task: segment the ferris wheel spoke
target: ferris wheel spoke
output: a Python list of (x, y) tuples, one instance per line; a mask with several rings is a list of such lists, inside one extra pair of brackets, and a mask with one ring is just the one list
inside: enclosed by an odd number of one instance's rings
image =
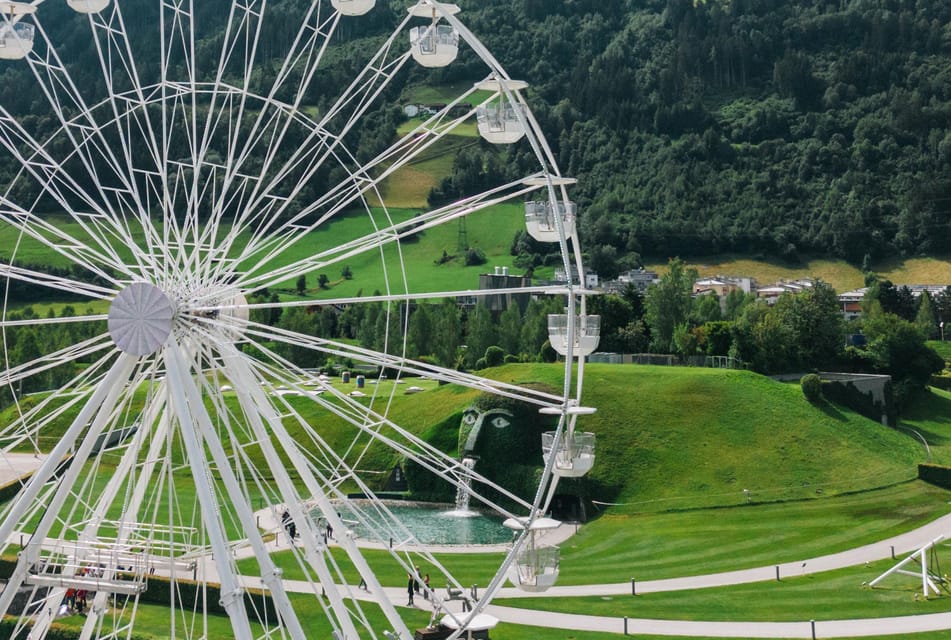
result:
[[(303, 99), (304, 92), (321, 60), (339, 19), (339, 15), (335, 11), (331, 17), (321, 22), (318, 3), (310, 3), (300, 27), (263, 104), (254, 118), (249, 132), (238, 135), (237, 124), (243, 120), (238, 117), (228, 135), (227, 158), (228, 171), (223, 182), (221, 200), (227, 199), (233, 181), (243, 168), (255, 149), (269, 136), (270, 147), (279, 149), (289, 126)], [(285, 89), (286, 81), (299, 74), (301, 79), (290, 103), (287, 107), (277, 102), (277, 93)], [(239, 116), (244, 114), (245, 104), (254, 57), (246, 54)], [(222, 82), (224, 62), (232, 56), (230, 47), (224, 46), (215, 88)], [(260, 26), (260, 22), (255, 33), (255, 50)], [(239, 143), (243, 142), (239, 153)], [(266, 173), (262, 169), (260, 177)]]
[[(386, 60), (398, 31), (388, 39), (369, 63), (318, 122), (308, 124), (309, 132), (302, 144), (296, 147), (287, 159), (281, 159), (276, 152), (282, 146), (271, 141), (259, 174), (263, 182), (250, 197), (246, 212), (237, 222), (241, 227), (255, 227), (255, 235), (251, 243), (273, 229), (273, 220), (278, 219), (302, 188), (342, 144), (342, 140), (365, 113), (409, 57), (409, 53), (403, 53), (394, 59)], [(257, 210), (276, 195), (280, 195), (279, 202), (273, 214), (263, 218)], [(345, 109), (351, 114), (337, 132), (331, 132), (328, 124)], [(276, 140), (282, 142), (291, 118), (289, 117)], [(296, 119), (303, 119), (294, 104), (289, 114)], [(299, 167), (298, 175), (288, 183), (288, 177)], [(284, 164), (279, 168), (273, 167), (279, 160)], [(246, 158), (253, 148), (246, 146)], [(243, 158), (237, 164), (243, 164)]]
[[(113, 120), (109, 131), (118, 137), (118, 150), (124, 163), (124, 176), (128, 193), (117, 193), (117, 198), (124, 197), (117, 208), (138, 220), (138, 226), (144, 233), (149, 249), (154, 249), (156, 242), (154, 226), (148, 218), (148, 193), (142, 191), (136, 177), (142, 174), (142, 168), (136, 164), (147, 158), (151, 160), (152, 171), (157, 171), (161, 166), (159, 144), (152, 115), (146, 104), (146, 95), (128, 37), (119, 2), (112, 2), (106, 10), (89, 14), (89, 19), (100, 67), (106, 87)], [(132, 236), (131, 229), (126, 234)]]
[(500, 295), (519, 294), (554, 296), (562, 296), (577, 293), (579, 289), (569, 289), (564, 283), (555, 285), (537, 285), (492, 289), (443, 290), (436, 292), (417, 292), (402, 294), (397, 294), (309, 299), (303, 300), (279, 300), (271, 302), (240, 304), (217, 304), (213, 306), (197, 306), (195, 312), (204, 312), (248, 310), (279, 310), (298, 308), (315, 308), (390, 302), (407, 303), (425, 300), (460, 299), (476, 299)]
[[(531, 504), (496, 483), (466, 467), (460, 460), (449, 456), (427, 442), (389, 419), (382, 413), (360, 403), (357, 399), (328, 386), (323, 395), (309, 394), (294, 381), (282, 375), (275, 369), (268, 369), (268, 375), (284, 381), (285, 385), (295, 390), (312, 402), (329, 411), (372, 439), (382, 443), (431, 471), (437, 472), (445, 479), (458, 487), (467, 478), (472, 478), (473, 482), (488, 487), (525, 508), (531, 508)], [(314, 429), (294, 411), (282, 395), (278, 400), (291, 415), (297, 415), (301, 428), (308, 432), (315, 445), (323, 441)], [(510, 517), (515, 517), (506, 509), (497, 504), (474, 488), (472, 495), (493, 509)], [(293, 367), (290, 363), (271, 352), (261, 343), (257, 347), (274, 358), (283, 367)], [(340, 460), (337, 465), (347, 466)]]
[[(87, 298), (98, 299), (109, 299), (115, 296), (115, 291), (92, 283), (75, 280), (6, 263), (0, 262), (0, 278), (8, 278), (24, 282), (34, 286), (52, 289)], [(55, 319), (61, 322), (77, 322), (88, 320), (105, 319), (100, 317), (62, 318)], [(0, 220), (4, 216), (0, 215)]]
[[(19, 157), (38, 186), (48, 195), (53, 197), (63, 209), (81, 229), (86, 240), (81, 240), (39, 216), (13, 202), (8, 195), (0, 195), (0, 220), (69, 260), (76, 263), (106, 280), (113, 280), (103, 267), (118, 271), (128, 271), (113, 246), (103, 240), (96, 232), (99, 227), (96, 213), (83, 214), (72, 208), (67, 199), (59, 190), (57, 183), (65, 174), (61, 173), (50, 164), (36, 162)], [(0, 145), (10, 149), (3, 125), (3, 119), (0, 115)]]
[(48, 370), (87, 358), (98, 352), (114, 349), (114, 345), (107, 341), (107, 336), (101, 335), (63, 348), (52, 353), (35, 358), (28, 362), (10, 367), (0, 373), (0, 385), (11, 385), (30, 378)]
[[(0, 431), (0, 450), (11, 453), (26, 442), (30, 442), (34, 452), (40, 453), (38, 442), (44, 429), (60, 420), (78, 405), (86, 401), (92, 389), (95, 389), (114, 359), (114, 351), (108, 350), (88, 366), (78, 372), (60, 386), (56, 393), (37, 394), (35, 401), (21, 405), (19, 394), (14, 394), (14, 417)], [(4, 360), (8, 362), (8, 353), (4, 353)]]
[[(81, 431), (87, 430), (81, 443), (75, 450), (74, 459), (59, 481), (65, 486), (73, 486), (83, 470), (85, 460), (90, 456), (96, 440), (106, 424), (125, 389), (125, 385), (136, 364), (136, 357), (120, 354), (118, 359), (79, 412), (66, 432), (28, 483), (20, 493), (0, 524), (0, 540), (7, 540), (24, 515), (34, 502), (67, 453), (74, 448)], [(39, 548), (68, 496), (67, 490), (54, 493), (40, 521), (34, 530), (32, 542), (20, 556), (9, 580), (7, 588), (0, 592), (0, 615), (6, 616), (14, 594), (27, 577), (30, 568), (38, 558)]]
[[(96, 591), (79, 638), (89, 638), (94, 628), (101, 624), (107, 611), (107, 601), (109, 597), (121, 598), (119, 591), (133, 590), (145, 580), (144, 564), (137, 559), (135, 552), (126, 550), (129, 534), (129, 526), (121, 527), (114, 539), (100, 539), (100, 531), (109, 510), (126, 483), (147, 441), (148, 429), (141, 428), (133, 436), (105, 487), (98, 494), (92, 497), (86, 512), (78, 516), (71, 513), (65, 522), (85, 522), (76, 542), (62, 544), (65, 558), (57, 576), (61, 584), (52, 588), (46, 599), (52, 606), (44, 607), (34, 621), (32, 632), (35, 637), (44, 637), (65, 596), (70, 579), (79, 578), (74, 584), (83, 584), (83, 570), (89, 566), (97, 566)], [(118, 521), (122, 524), (129, 514), (126, 508)], [(87, 470), (87, 486), (94, 473)], [(81, 503), (77, 496), (74, 500), (74, 509)], [(128, 574), (137, 574), (131, 581)], [(124, 567), (125, 563), (138, 566)]]
[[(87, 105), (42, 28), (41, 24), (37, 23), (37, 29), (46, 43), (45, 56), (33, 55), (28, 58), (35, 78), (42, 89), (62, 129), (62, 134), (68, 138), (72, 147), (70, 155), (62, 159), (63, 164), (70, 160), (70, 172), (76, 174), (80, 168), (96, 188), (99, 195), (104, 196), (110, 193), (136, 195), (136, 189), (128, 156), (119, 160), (114, 150), (117, 146), (128, 148), (128, 145), (117, 145), (115, 140), (109, 140), (102, 125), (93, 118), (94, 110)], [(86, 193), (76, 193), (91, 209), (101, 209), (102, 215), (108, 215), (117, 231), (122, 231), (121, 218), (115, 203), (106, 196), (92, 201)], [(131, 236), (125, 236), (124, 240), (131, 243)], [(110, 132), (118, 131), (114, 127)]]
[[(229, 616), (236, 640), (251, 640), (253, 636), (247, 611), (241, 602), (241, 589), (238, 583), (221, 517), (221, 511), (214, 487), (211, 483), (212, 472), (204, 453), (205, 449), (198, 431), (198, 420), (203, 419), (201, 415), (193, 415), (192, 406), (189, 402), (187, 388), (192, 382), (186, 358), (177, 345), (170, 343), (166, 348), (169, 383), (170, 402), (176, 416), (195, 483), (204, 526), (213, 550), (215, 564), (221, 584), (221, 601)], [(201, 411), (201, 402), (194, 406), (195, 411)]]
[[(165, 246), (177, 247), (177, 255), (189, 256), (193, 253), (186, 250), (187, 238), (198, 224), (196, 212), (189, 207), (195, 203), (192, 180), (185, 173), (194, 169), (197, 163), (198, 127), (196, 69), (193, 0), (161, 0), (159, 15), (160, 51), (161, 165), (162, 206), (165, 215)], [(184, 72), (184, 81), (172, 80), (172, 74)], [(171, 263), (171, 257), (166, 255), (166, 261)], [(172, 265), (167, 263), (166, 268), (171, 270)]]
[(452, 383), (485, 392), (524, 400), (542, 407), (552, 408), (561, 406), (564, 402), (563, 396), (544, 392), (534, 389), (492, 380), (460, 371), (352, 345), (345, 343), (251, 322), (247, 328), (247, 335), (258, 337), (267, 342), (277, 341), (345, 359), (350, 358), (359, 362), (385, 368), (392, 368), (404, 373), (415, 375), (424, 375), (446, 383)]
[[(323, 591), (327, 596), (338, 623), (345, 633), (355, 632), (343, 599), (326, 564), (326, 544), (321, 543), (312, 519), (302, 508), (302, 501), (288, 473), (285, 462), (281, 458), (272, 442), (272, 437), (277, 435), (277, 441), (293, 442), (285, 430), (277, 413), (260, 390), (259, 382), (241, 355), (232, 347), (225, 347), (222, 355), (225, 371), (238, 386), (249, 391), (238, 395), (244, 417), (265, 458), (269, 473), (273, 476), (284, 503), (297, 527), (308, 563), (317, 573)], [(314, 482), (308, 484), (312, 499), (328, 506), (325, 490)], [(295, 447), (285, 447), (285, 452), (294, 460)], [(342, 531), (342, 524), (339, 519), (334, 523)]]
[[(180, 431), (189, 447), (195, 445), (189, 456), (198, 473), (210, 472), (211, 468), (208, 463), (213, 462), (237, 518), (252, 547), (261, 571), (261, 577), (276, 605), (280, 619), (292, 639), (305, 640), (305, 635), (280, 578), (280, 573), (273, 563), (258, 532), (248, 499), (235, 474), (231, 461), (215, 431), (210, 415), (204, 408), (201, 391), (188, 374), (181, 351), (177, 345), (171, 344), (166, 348), (169, 352), (169, 387), (180, 422)], [(218, 528), (219, 524), (206, 517), (206, 524), (217, 554), (223, 551), (226, 555), (224, 560), (217, 562), (220, 573), (225, 566), (227, 575), (221, 575), (223, 589), (234, 589), (234, 598), (241, 595), (233, 569), (227, 558), (227, 548), (218, 548), (226, 539)], [(206, 493), (200, 489), (199, 497), (204, 510), (219, 508), (212, 492)], [(198, 453), (207, 449), (211, 457), (210, 461)], [(232, 595), (223, 590), (223, 599), (228, 600)], [(244, 623), (235, 632), (244, 632)], [(187, 410), (183, 401), (188, 403)]]
[[(342, 210), (363, 198), (367, 192), (375, 191), (383, 181), (416, 159), (440, 139), (470, 117), (471, 111), (453, 119), (447, 117), (474, 89), (473, 88), (444, 107), (411, 132), (406, 134), (375, 158), (352, 170), (344, 180), (327, 190), (325, 194), (279, 225), (267, 224), (256, 230), (255, 236), (248, 244), (247, 253), (256, 250), (261, 237), (267, 234), (282, 236), (289, 230), (299, 231), (315, 228)], [(320, 143), (313, 151), (321, 154), (311, 165), (318, 169), (327, 158), (329, 152), (343, 164), (358, 165), (357, 161), (339, 141), (343, 135), (331, 137), (332, 144), (321, 138), (316, 141)], [(305, 172), (290, 189), (291, 197), (281, 198), (275, 212), (283, 215), (288, 204), (310, 179), (311, 174)], [(315, 222), (306, 222), (316, 214), (320, 215)], [(268, 219), (281, 220), (281, 216), (273, 215)], [(299, 237), (300, 233), (293, 233), (293, 237)]]

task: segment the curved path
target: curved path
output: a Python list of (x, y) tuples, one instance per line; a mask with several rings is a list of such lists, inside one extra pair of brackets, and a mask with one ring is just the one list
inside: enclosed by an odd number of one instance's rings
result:
[[(892, 635), (951, 630), (951, 612), (908, 616), (862, 619), (786, 622), (684, 621), (578, 615), (494, 605), (489, 605), (485, 611), (502, 621), (532, 626), (597, 632), (683, 636), (738, 638), (836, 638)], [(638, 594), (716, 587), (775, 580), (778, 568), (780, 576), (798, 576), (838, 569), (906, 554), (919, 549), (934, 539), (951, 534), (951, 513), (912, 531), (878, 542), (837, 553), (784, 564), (711, 574), (650, 581), (637, 581)], [(497, 598), (516, 598), (627, 595), (631, 593), (631, 582), (621, 583), (554, 587), (542, 594), (527, 593), (511, 587), (501, 589)], [(305, 582), (285, 581), (287, 590), (312, 592), (312, 586)], [(386, 588), (393, 602), (400, 603), (405, 597), (405, 588)], [(353, 596), (370, 601), (369, 594), (357, 590)]]
[[(639, 634), (736, 638), (834, 638), (876, 636), (951, 630), (951, 612), (947, 613), (865, 619), (789, 622), (735, 622), (683, 621), (578, 615), (490, 605), (486, 611), (503, 621), (533, 626), (586, 631)], [(878, 542), (838, 553), (777, 565), (705, 575), (637, 582), (637, 593), (647, 593), (706, 588), (775, 580), (778, 568), (780, 576), (798, 576), (857, 565), (915, 551), (936, 538), (951, 534), (951, 513), (912, 531)], [(631, 594), (631, 583), (552, 587), (542, 597), (598, 596)], [(28, 475), (42, 460), (31, 455), (6, 456), (0, 465), (0, 485)], [(497, 596), (506, 598), (540, 597), (512, 588), (503, 588)], [(285, 580), (287, 590), (313, 593), (313, 587), (309, 583)], [(280, 527), (273, 519), (269, 510), (260, 512), (263, 527), (280, 532)], [(553, 533), (550, 542), (557, 543), (556, 539), (570, 536), (573, 531), (569, 525)], [(395, 603), (406, 596), (404, 588), (388, 588), (387, 592)], [(505, 549), (476, 546), (470, 551), (477, 552)], [(248, 585), (260, 587), (259, 579), (246, 578)], [(250, 549), (236, 549), (236, 558), (248, 554)], [(370, 595), (358, 590), (354, 595), (365, 600)], [(459, 552), (459, 547), (432, 550)], [(207, 570), (214, 574), (214, 565), (209, 563)], [(276, 540), (267, 546), (278, 549)]]

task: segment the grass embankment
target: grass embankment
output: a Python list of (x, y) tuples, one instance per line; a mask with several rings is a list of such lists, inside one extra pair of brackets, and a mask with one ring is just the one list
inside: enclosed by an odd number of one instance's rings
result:
[(922, 445), (907, 433), (886, 427), (848, 410), (828, 404), (813, 405), (805, 400), (798, 385), (779, 383), (751, 372), (627, 365), (587, 365), (584, 403), (599, 408), (598, 413), (579, 421), (579, 427), (597, 433), (598, 457), (593, 470), (583, 481), (588, 496), (616, 504), (611, 511), (616, 515), (816, 497), (879, 487), (916, 477), (916, 464), (926, 458)]

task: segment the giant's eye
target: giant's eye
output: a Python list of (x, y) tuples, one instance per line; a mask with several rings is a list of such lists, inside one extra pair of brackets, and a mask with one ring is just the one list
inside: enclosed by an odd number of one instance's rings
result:
[(500, 429), (509, 426), (510, 423), (508, 419), (502, 416), (497, 416), (491, 420), (491, 425), (496, 428)]
[(474, 425), (477, 421), (478, 413), (470, 411), (464, 413), (462, 420), (465, 424), (470, 426)]

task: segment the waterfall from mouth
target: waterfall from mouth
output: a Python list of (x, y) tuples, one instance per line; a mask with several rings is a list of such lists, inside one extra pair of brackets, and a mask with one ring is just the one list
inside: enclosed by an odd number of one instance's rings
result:
[(465, 471), (461, 476), (455, 499), (455, 508), (450, 514), (458, 516), (466, 516), (477, 515), (476, 512), (470, 510), (469, 506), (471, 485), (472, 477), (471, 473), (476, 463), (476, 459), (471, 457), (464, 457), (461, 462)]

